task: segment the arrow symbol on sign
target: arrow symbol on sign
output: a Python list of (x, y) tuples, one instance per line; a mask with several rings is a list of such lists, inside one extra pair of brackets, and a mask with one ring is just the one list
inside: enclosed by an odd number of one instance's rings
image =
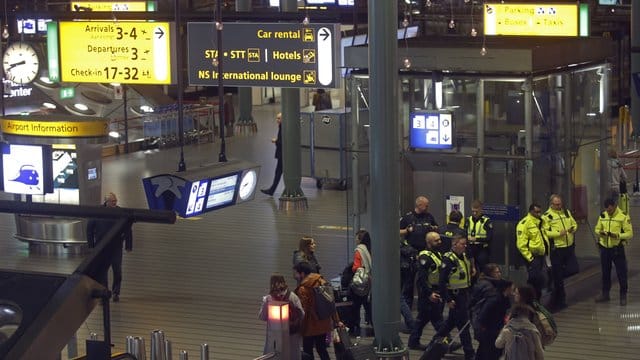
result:
[(163, 37), (164, 33), (164, 32), (161, 27), (157, 27), (155, 32), (154, 32), (157, 36), (158, 34), (158, 39), (161, 39)]
[(447, 136), (449, 135), (445, 135), (443, 138), (444, 143), (445, 142), (447, 142), (451, 139)]
[(327, 38), (331, 35), (329, 31), (325, 28), (324, 27), (321, 31), (320, 36), (324, 39), (322, 39), (323, 41), (327, 40)]

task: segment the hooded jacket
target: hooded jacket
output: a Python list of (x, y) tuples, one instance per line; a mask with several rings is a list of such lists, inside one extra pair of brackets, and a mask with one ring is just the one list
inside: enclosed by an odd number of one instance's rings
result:
[(314, 287), (315, 287), (326, 282), (319, 273), (311, 273), (305, 277), (295, 291), (300, 299), (305, 315), (302, 322), (301, 335), (306, 337), (311, 336), (315, 336), (325, 334), (329, 332), (333, 329), (333, 323), (338, 323), (339, 320), (336, 312), (331, 318), (319, 320), (315, 310), (315, 294)]

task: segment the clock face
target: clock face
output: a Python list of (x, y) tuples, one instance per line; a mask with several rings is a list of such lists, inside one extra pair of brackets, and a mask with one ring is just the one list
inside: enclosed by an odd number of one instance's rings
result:
[(37, 77), (39, 70), (39, 61), (38, 56), (34, 48), (29, 44), (22, 42), (11, 43), (5, 51), (3, 58), (3, 67), (6, 78), (11, 81), (17, 84), (27, 84), (31, 82)]
[(256, 186), (257, 180), (257, 174), (255, 170), (248, 170), (243, 176), (240, 183), (239, 193), (238, 193), (240, 200), (247, 200), (254, 192)]

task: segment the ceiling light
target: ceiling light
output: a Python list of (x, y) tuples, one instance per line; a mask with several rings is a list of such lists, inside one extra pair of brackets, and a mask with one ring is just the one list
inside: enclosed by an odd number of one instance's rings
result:
[(154, 112), (154, 108), (148, 105), (143, 105), (139, 107), (140, 110), (145, 113), (149, 113)]
[(49, 109), (56, 109), (57, 107), (56, 105), (50, 102), (43, 102), (42, 105), (44, 108)]
[(42, 82), (46, 84), (53, 84), (54, 82), (50, 80), (51, 79), (47, 76), (42, 76), (38, 79)]
[(109, 134), (109, 136), (116, 139), (120, 138), (120, 133), (116, 131), (110, 131)]
[(90, 109), (89, 108), (86, 104), (81, 103), (77, 103), (73, 105), (75, 109), (82, 111), (86, 111)]

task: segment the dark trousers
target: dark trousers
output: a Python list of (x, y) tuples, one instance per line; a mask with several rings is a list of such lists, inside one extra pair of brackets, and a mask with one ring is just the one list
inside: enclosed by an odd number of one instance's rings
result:
[(573, 260), (575, 249), (575, 245), (570, 247), (556, 248), (551, 252), (551, 257), (553, 284), (553, 294), (552, 298), (556, 305), (561, 305), (566, 303), (566, 295), (564, 285), (565, 270), (569, 262)]
[[(113, 280), (112, 293), (115, 295), (120, 293), (121, 286), (122, 280), (122, 271), (123, 253), (122, 244), (118, 244), (113, 251), (110, 261), (110, 266), (113, 272)], [(108, 267), (101, 273), (97, 276), (99, 277), (98, 281), (104, 286), (108, 289), (109, 288), (108, 281)]]
[(369, 296), (359, 296), (352, 293), (351, 296), (352, 300), (351, 315), (352, 324), (351, 322), (351, 328), (360, 327), (361, 318), (360, 313), (360, 309), (363, 305), (365, 312), (365, 322), (372, 324), (371, 317), (371, 304)]
[(273, 182), (271, 186), (268, 190), (269, 193), (273, 194), (275, 191), (281, 179), (283, 171), (283, 162), (281, 158), (277, 158), (277, 163)]
[(473, 257), (475, 262), (476, 268), (478, 274), (483, 271), (485, 265), (489, 262), (490, 254), (488, 245), (482, 244), (470, 244), (468, 247)]
[(620, 288), (620, 295), (626, 295), (628, 290), (627, 273), (628, 271), (626, 258), (624, 248), (623, 246), (619, 246), (612, 248), (606, 248), (599, 245), (601, 262), (602, 282), (602, 291), (603, 295), (608, 295), (611, 288), (611, 274), (612, 262), (615, 266)]
[(327, 350), (326, 337), (326, 333), (321, 335), (313, 336), (307, 336), (303, 337), (303, 352), (308, 356), (307, 359), (314, 359), (313, 351), (314, 345), (321, 360), (331, 360)]
[(545, 260), (544, 256), (535, 256), (533, 260), (529, 263), (527, 268), (528, 276), (527, 283), (531, 285), (536, 291), (536, 299), (539, 300), (542, 294), (542, 290), (544, 286), (545, 282), (544, 265)]
[(409, 309), (412, 309), (414, 295), (415, 271), (412, 267), (408, 269), (401, 269), (401, 295)]
[[(455, 328), (462, 330), (469, 320), (469, 289), (461, 289), (452, 297), (455, 302), (455, 306), (453, 309), (449, 309), (449, 313), (447, 318), (437, 332), (433, 339), (446, 336)], [(466, 359), (472, 359), (474, 355), (474, 351), (469, 328), (471, 326), (467, 326), (460, 332), (460, 340), (462, 344)]]
[(499, 332), (492, 331), (484, 331), (476, 333), (475, 336), (479, 344), (477, 350), (475, 360), (498, 360), (502, 354), (502, 349), (497, 349), (495, 346), (495, 341), (498, 336)]
[(442, 316), (444, 305), (442, 302), (436, 303), (431, 302), (426, 296), (419, 296), (417, 305), (418, 311), (417, 319), (415, 319), (411, 334), (408, 341), (408, 346), (419, 345), (423, 330), (429, 321), (437, 332), (442, 325), (443, 321), (443, 316)]

